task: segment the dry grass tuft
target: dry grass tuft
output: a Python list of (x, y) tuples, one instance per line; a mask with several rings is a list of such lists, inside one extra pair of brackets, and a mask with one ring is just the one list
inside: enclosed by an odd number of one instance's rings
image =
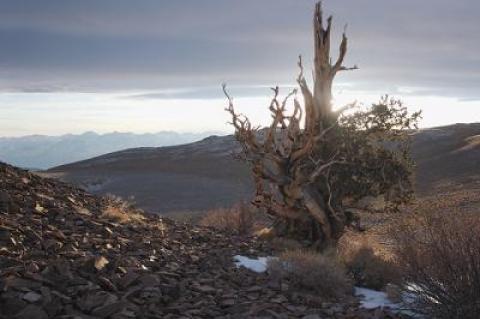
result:
[(394, 237), (397, 245), (397, 254), (402, 263), (405, 282), (405, 286), (415, 287), (414, 292), (417, 296), (424, 311), (437, 318), (462, 318), (469, 319), (477, 318), (480, 313), (480, 215), (469, 213), (422, 213), (404, 223), (396, 233)]
[(257, 214), (251, 206), (242, 202), (230, 208), (211, 210), (204, 215), (198, 223), (202, 226), (206, 226), (225, 231), (237, 234), (244, 235), (252, 234), (258, 225), (257, 220)]
[(337, 260), (333, 254), (322, 254), (310, 251), (300, 250), (283, 252), (278, 259), (273, 259), (268, 262), (268, 270), (269, 274), (274, 281), (286, 282), (293, 288), (297, 290), (314, 294), (327, 299), (337, 299), (346, 296), (352, 292), (352, 285), (346, 274), (344, 267)]
[(134, 206), (135, 205), (133, 201), (128, 201), (124, 200), (119, 197), (111, 195), (109, 195), (105, 198), (107, 202), (106, 208), (103, 211), (101, 217), (115, 222), (123, 224), (132, 223), (140, 223), (144, 221), (145, 217), (142, 210), (139, 209)]
[(277, 238), (274, 230), (273, 227), (264, 227), (255, 231), (254, 234), (256, 236), (260, 239), (263, 240), (272, 240), (275, 238)]

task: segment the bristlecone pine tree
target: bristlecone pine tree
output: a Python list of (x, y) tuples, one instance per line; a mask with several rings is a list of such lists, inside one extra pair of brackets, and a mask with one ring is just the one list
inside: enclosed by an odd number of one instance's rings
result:
[[(347, 36), (343, 34), (338, 57), (333, 64), (330, 55), (331, 15), (324, 28), (321, 3), (317, 3), (314, 15), (314, 43), (315, 49), (314, 62), (313, 93), (305, 80), (301, 56), (299, 62), (300, 73), (297, 80), (303, 99), (303, 108), (297, 98), (296, 88), (283, 99), (279, 99), (279, 87), (273, 88), (273, 98), (269, 107), (272, 117), (271, 126), (264, 128), (254, 127), (247, 117), (235, 111), (233, 102), (224, 85), (223, 90), (230, 104), (226, 109), (231, 115), (236, 137), (242, 146), (244, 159), (250, 164), (256, 187), (256, 195), (252, 203), (274, 217), (276, 234), (310, 241), (318, 250), (335, 243), (347, 228), (359, 219), (348, 209), (355, 206), (362, 198), (383, 196), (389, 209), (395, 209), (412, 198), (411, 165), (408, 134), (415, 126), (420, 113), (409, 114), (401, 102), (385, 96), (377, 103), (368, 108), (361, 108), (354, 103), (337, 110), (332, 110), (332, 82), (338, 72), (357, 69), (357, 67), (345, 67), (343, 63), (347, 50)], [(288, 101), (293, 98), (293, 110), (287, 110)]]

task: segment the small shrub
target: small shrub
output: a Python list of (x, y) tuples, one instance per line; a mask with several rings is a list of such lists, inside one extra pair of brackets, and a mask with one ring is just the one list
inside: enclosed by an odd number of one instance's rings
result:
[(302, 250), (286, 251), (280, 255), (278, 259), (271, 259), (268, 263), (268, 273), (274, 281), (288, 282), (291, 287), (297, 290), (315, 294), (328, 299), (338, 299), (352, 292), (352, 285), (346, 274), (344, 267), (339, 263), (333, 254), (323, 254)]
[(380, 290), (384, 289), (389, 283), (397, 283), (400, 281), (398, 268), (392, 257), (384, 255), (380, 251), (376, 251), (373, 246), (366, 241), (354, 242), (349, 241), (345, 242), (342, 242), (339, 248), (339, 255), (341, 260), (347, 268), (348, 273), (353, 279), (356, 285), (366, 287), (371, 289)]
[(405, 280), (405, 288), (418, 297), (419, 304), (425, 312), (437, 318), (477, 318), (480, 313), (480, 216), (471, 214), (459, 213), (433, 214), (422, 214), (402, 225), (394, 237), (397, 245), (397, 254), (402, 263)]
[(218, 209), (207, 212), (201, 219), (199, 225), (212, 227), (221, 230), (243, 235), (252, 233), (255, 225), (255, 219), (256, 219), (254, 210), (248, 205), (242, 202), (230, 208), (224, 209)]
[(142, 222), (145, 218), (142, 210), (135, 207), (135, 203), (131, 200), (127, 201), (117, 196), (112, 195), (108, 195), (103, 199), (106, 203), (105, 208), (102, 212), (101, 217), (116, 222), (121, 223)]

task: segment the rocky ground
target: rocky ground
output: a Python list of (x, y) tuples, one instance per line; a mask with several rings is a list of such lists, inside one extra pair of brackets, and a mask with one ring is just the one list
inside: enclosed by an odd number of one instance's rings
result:
[(234, 265), (232, 257), (237, 254), (250, 255), (263, 255), (271, 253), (265, 245), (253, 239), (236, 237), (205, 228), (177, 223), (165, 218), (146, 215), (145, 219), (122, 224), (108, 220), (101, 215), (109, 204), (108, 199), (98, 198), (70, 185), (39, 177), (28, 172), (0, 163), (0, 318), (109, 318), (116, 319), (139, 318), (303, 318), (307, 319), (334, 318), (401, 318), (382, 310), (363, 310), (353, 297), (340, 303), (327, 302), (311, 296), (292, 292), (286, 284), (273, 284), (265, 273), (256, 273)]

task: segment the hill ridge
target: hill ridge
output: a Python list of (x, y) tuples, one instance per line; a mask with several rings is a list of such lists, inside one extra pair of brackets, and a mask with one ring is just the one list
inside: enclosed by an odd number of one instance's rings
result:
[[(198, 142), (177, 146), (154, 148), (130, 149), (51, 169), (46, 174), (77, 184), (97, 194), (113, 193), (126, 198), (133, 196), (140, 207), (156, 212), (174, 214), (178, 212), (207, 210), (212, 208), (230, 206), (236, 202), (250, 199), (253, 191), (249, 168), (240, 161), (234, 159), (232, 155), (239, 147), (232, 135), (219, 137), (210, 137)], [(417, 163), (416, 178), (417, 190), (422, 194), (433, 193), (439, 187), (448, 187), (449, 184), (460, 185), (476, 184), (480, 179), (480, 145), (470, 138), (480, 135), (480, 122), (471, 124), (460, 124), (420, 130), (413, 135), (412, 154)]]
[(103, 154), (137, 146), (160, 146), (182, 144), (198, 140), (213, 133), (214, 132), (194, 133), (183, 133), (164, 131), (163, 132), (138, 134), (127, 132), (116, 132), (100, 134), (93, 132), (86, 132), (82, 134), (67, 134), (58, 136), (36, 135), (17, 137), (0, 137), (0, 160), (23, 167), (44, 169), (64, 164), (89, 158)]

